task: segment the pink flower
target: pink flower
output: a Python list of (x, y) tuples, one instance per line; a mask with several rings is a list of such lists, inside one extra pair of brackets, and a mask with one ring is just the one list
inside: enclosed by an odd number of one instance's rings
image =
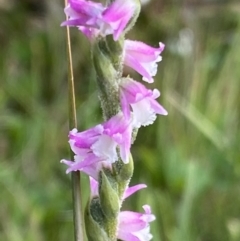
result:
[(106, 122), (98, 125), (88, 130), (81, 132), (77, 132), (77, 129), (73, 129), (69, 134), (69, 143), (71, 148), (75, 155), (74, 161), (62, 160), (61, 162), (69, 166), (67, 173), (78, 170), (82, 171), (93, 177), (97, 179), (99, 169), (101, 169), (103, 165), (110, 168), (112, 163), (118, 160), (118, 156), (116, 148), (119, 147), (120, 155), (121, 158), (124, 163), (128, 163), (129, 159), (131, 142), (131, 137), (132, 129), (130, 121), (125, 119), (121, 112), (115, 116), (110, 119)]
[(134, 0), (116, 0), (104, 11), (103, 15), (103, 19), (105, 23), (101, 25), (101, 32), (102, 32), (106, 33), (103, 35), (112, 34), (113, 34), (115, 42), (119, 37), (126, 27), (129, 21), (134, 14), (136, 8), (136, 4)]
[(134, 0), (116, 0), (106, 7), (99, 3), (89, 1), (81, 0), (69, 0), (69, 3), (65, 10), (66, 15), (69, 16), (69, 20), (63, 22), (60, 26), (74, 26), (79, 28), (87, 37), (91, 39), (97, 37), (98, 35), (105, 36), (111, 34), (113, 34), (114, 39), (116, 42), (126, 27), (132, 16), (135, 14), (136, 4)]
[(156, 118), (156, 114), (167, 115), (167, 112), (155, 99), (159, 97), (161, 93), (157, 89), (151, 90), (148, 89), (142, 84), (129, 78), (126, 78), (121, 80), (120, 87), (120, 93), (122, 110), (127, 120), (130, 116), (131, 109), (133, 113), (133, 127), (139, 128), (141, 126), (146, 126), (152, 124)]
[(105, 8), (101, 3), (97, 3), (89, 1), (81, 0), (69, 0), (69, 3), (65, 9), (64, 8), (65, 13), (69, 18), (68, 20), (63, 22), (60, 26), (84, 26), (98, 28), (98, 22), (102, 17), (102, 12), (103, 12)]
[(151, 209), (149, 205), (144, 205), (143, 208), (145, 212), (146, 213), (141, 213), (128, 211), (124, 211), (120, 212), (118, 219), (119, 219), (118, 234), (118, 239), (120, 239), (124, 241), (147, 241), (151, 240), (153, 236), (150, 233), (150, 228), (149, 223), (155, 220), (155, 216), (151, 213)]
[[(118, 220), (118, 229), (117, 238), (122, 240), (125, 241), (148, 241), (152, 239), (152, 235), (150, 233), (150, 228), (149, 223), (155, 220), (155, 215), (151, 214), (151, 210), (150, 206), (144, 204), (143, 208), (145, 212), (146, 213), (142, 213), (127, 211), (123, 211), (119, 213)], [(140, 184), (132, 187), (127, 187), (123, 196), (123, 200), (139, 190), (146, 187), (146, 185), (144, 184)], [(98, 182), (93, 179), (90, 176), (90, 182), (91, 194), (92, 198), (96, 196), (98, 196)]]
[(125, 56), (124, 57), (124, 64), (132, 68), (136, 71), (143, 76), (143, 80), (149, 83), (151, 83), (155, 80), (151, 77), (156, 75), (157, 71), (157, 62), (161, 61), (163, 59), (160, 55), (162, 51), (163, 51), (165, 46), (164, 44), (160, 42), (158, 48), (155, 48), (148, 45), (142, 42), (138, 41), (125, 40), (124, 45)]

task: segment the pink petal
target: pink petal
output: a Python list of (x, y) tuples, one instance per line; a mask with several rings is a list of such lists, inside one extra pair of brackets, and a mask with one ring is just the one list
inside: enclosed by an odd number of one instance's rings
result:
[(133, 194), (141, 189), (148, 187), (144, 184), (139, 184), (131, 187), (128, 187), (125, 191), (123, 196), (123, 200), (127, 198)]
[(143, 80), (152, 84), (153, 80), (152, 76), (155, 76), (157, 71), (157, 62), (161, 61), (162, 57), (160, 55), (164, 48), (164, 44), (160, 43), (159, 42), (159, 47), (157, 48), (152, 47), (142, 42), (138, 41), (125, 40), (124, 45), (124, 49), (125, 53), (124, 58), (124, 64), (132, 68), (143, 76)]
[(164, 44), (160, 42), (159, 44), (159, 48), (155, 48), (148, 45), (142, 42), (138, 41), (125, 40), (124, 45), (124, 47), (127, 52), (131, 52), (131, 56), (132, 55), (141, 59), (139, 60), (142, 62), (156, 61), (161, 53), (164, 49), (165, 45)]
[(155, 112), (155, 113), (163, 115), (168, 115), (168, 112), (156, 101), (151, 99), (150, 102), (152, 108)]
[(98, 186), (99, 186), (97, 181), (90, 176), (89, 178), (90, 182), (91, 195), (92, 197), (100, 195), (98, 193)]
[(130, 106), (126, 96), (126, 94), (124, 94), (124, 92), (120, 90), (120, 98), (121, 108), (124, 115), (127, 120), (131, 119), (130, 118)]
[(150, 74), (144, 66), (134, 57), (130, 55), (127, 54), (125, 55), (124, 64), (130, 67), (136, 71), (144, 77), (147, 79), (145, 81), (149, 83), (153, 83), (154, 81)]

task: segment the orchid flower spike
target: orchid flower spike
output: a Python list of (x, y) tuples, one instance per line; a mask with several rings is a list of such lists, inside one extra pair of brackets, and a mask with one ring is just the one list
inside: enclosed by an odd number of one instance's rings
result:
[(165, 45), (164, 44), (160, 42), (158, 48), (155, 48), (148, 45), (142, 42), (138, 41), (125, 40), (124, 45), (124, 64), (132, 68), (136, 71), (143, 76), (143, 80), (149, 83), (153, 83), (154, 81), (152, 77), (156, 75), (158, 66), (157, 63), (162, 60), (161, 53), (164, 49)]

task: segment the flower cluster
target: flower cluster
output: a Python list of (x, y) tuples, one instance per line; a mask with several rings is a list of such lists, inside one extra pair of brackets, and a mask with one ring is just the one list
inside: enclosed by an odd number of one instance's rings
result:
[[(60, 161), (68, 166), (67, 173), (74, 171), (81, 171), (90, 176), (90, 182), (92, 197), (99, 195), (99, 174), (101, 170), (106, 169), (112, 171), (113, 164), (120, 161), (124, 164), (129, 163), (130, 151), (133, 130), (152, 124), (155, 120), (157, 114), (163, 115), (167, 115), (167, 111), (155, 100), (161, 95), (158, 89), (148, 89), (141, 83), (128, 77), (122, 77), (116, 80), (118, 86), (120, 109), (118, 113), (107, 120), (103, 123), (82, 132), (78, 132), (76, 128), (69, 132), (69, 143), (71, 148), (75, 155), (74, 161), (64, 160)], [(116, 0), (107, 5), (90, 1), (82, 0), (69, 0), (65, 12), (69, 19), (62, 23), (62, 26), (71, 26), (76, 27), (93, 43), (106, 38), (107, 35), (112, 35), (113, 41), (118, 41), (131, 28), (134, 23), (139, 10), (139, 0)], [(164, 44), (160, 42), (158, 47), (152, 47), (140, 41), (124, 40), (122, 47), (121, 63), (133, 69), (141, 75), (143, 81), (150, 83), (154, 82), (153, 76), (156, 76), (158, 63), (162, 58), (160, 55), (164, 49)], [(131, 241), (149, 241), (152, 237), (149, 230), (149, 223), (155, 219), (149, 206), (147, 205), (143, 206), (145, 213), (143, 214), (127, 211), (120, 212), (118, 216), (118, 229), (117, 238), (122, 240)], [(121, 202), (127, 197), (136, 191), (146, 186), (144, 185), (138, 185), (134, 187), (126, 187), (125, 191), (120, 198)]]
[(124, 163), (127, 163), (129, 158), (131, 141), (132, 125), (130, 124), (131, 120), (127, 120), (120, 112), (119, 114), (113, 117), (104, 123), (96, 126), (88, 130), (81, 132), (77, 132), (77, 129), (73, 129), (69, 134), (69, 143), (73, 152), (75, 153), (75, 161), (62, 160), (61, 162), (69, 166), (67, 172), (75, 171), (80, 170), (91, 176), (97, 180), (98, 178), (98, 172), (101, 168), (103, 166), (111, 168), (111, 164), (118, 160), (117, 146), (119, 148), (120, 156)]

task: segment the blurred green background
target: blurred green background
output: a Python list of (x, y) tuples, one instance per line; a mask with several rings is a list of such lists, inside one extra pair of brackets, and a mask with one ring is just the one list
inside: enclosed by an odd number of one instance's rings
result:
[[(240, 5), (239, 1), (215, 0), (175, 0), (151, 0), (143, 9), (135, 28), (128, 33), (128, 38), (144, 41), (156, 47), (160, 40), (167, 45), (153, 86), (161, 90), (160, 102), (170, 112), (167, 117), (160, 116), (153, 125), (139, 130), (138, 137), (132, 148), (135, 165), (135, 172), (130, 185), (145, 183), (149, 186), (124, 202), (124, 209), (140, 211), (143, 204), (150, 204), (157, 218), (151, 225), (154, 241), (240, 241), (240, 83)], [(60, 241), (73, 240), (73, 230), (71, 206), (71, 189), (70, 176), (65, 174), (66, 167), (58, 161), (69, 156), (68, 143), (67, 69), (65, 43), (65, 29), (59, 26), (65, 17), (63, 13), (63, 1), (57, 0), (48, 1), (26, 0), (0, 0), (0, 241)], [(78, 130), (84, 130), (102, 121), (88, 41), (77, 29), (71, 29), (77, 104)], [(88, 178), (83, 176), (84, 203), (88, 196)], [(140, 80), (140, 76), (127, 70), (135, 79)]]

